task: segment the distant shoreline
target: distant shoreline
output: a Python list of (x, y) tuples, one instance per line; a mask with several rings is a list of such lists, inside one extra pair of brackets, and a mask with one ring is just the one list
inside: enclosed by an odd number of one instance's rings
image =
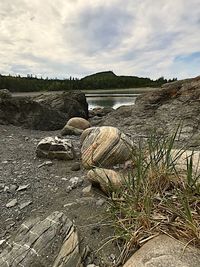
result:
[[(148, 92), (156, 91), (161, 88), (158, 88), (145, 87), (143, 88), (133, 88), (115, 89), (100, 89), (88, 90), (90, 89), (84, 90), (80, 90), (84, 93), (90, 97), (90, 95), (102, 94), (106, 95), (106, 94), (110, 95), (115, 94), (122, 94), (126, 95), (131, 94), (140, 94)], [(60, 94), (64, 92), (68, 92), (71, 90), (66, 90), (68, 91), (44, 91), (26, 92), (11, 92), (13, 96), (17, 97), (24, 96), (30, 96), (30, 97), (39, 95), (43, 94), (46, 95), (59, 93)], [(76, 91), (75, 89), (74, 91)]]

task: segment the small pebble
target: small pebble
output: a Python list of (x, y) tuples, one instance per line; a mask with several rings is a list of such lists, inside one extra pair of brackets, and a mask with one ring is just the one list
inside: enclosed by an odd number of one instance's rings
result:
[(16, 185), (10, 185), (8, 192), (13, 193), (15, 192), (18, 186)]
[(15, 207), (13, 206), (17, 205), (17, 199), (14, 199), (12, 200), (6, 204), (6, 207), (8, 208)]
[(20, 185), (17, 190), (18, 191), (26, 190), (29, 186), (29, 184), (25, 185)]
[(25, 202), (21, 204), (20, 203), (19, 209), (20, 207), (20, 210), (26, 207), (31, 204), (32, 204), (32, 201), (28, 201), (26, 202)]
[(105, 202), (105, 200), (103, 199), (99, 199), (96, 203), (97, 206), (103, 206)]
[(71, 170), (74, 171), (79, 171), (80, 169), (80, 163), (76, 162), (71, 166)]

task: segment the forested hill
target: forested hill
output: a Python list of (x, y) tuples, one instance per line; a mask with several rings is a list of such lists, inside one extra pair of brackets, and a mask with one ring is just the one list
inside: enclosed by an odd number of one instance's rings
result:
[(14, 76), (8, 75), (9, 76), (0, 75), (0, 89), (4, 89), (4, 88), (8, 89), (13, 92), (21, 92), (44, 91), (74, 90), (99, 89), (103, 89), (126, 88), (151, 87), (158, 87), (167, 82), (173, 81), (177, 79), (166, 80), (162, 77), (154, 81), (148, 78), (141, 78), (134, 76), (119, 76), (115, 75), (112, 71), (104, 71), (106, 72), (101, 72), (87, 76), (81, 79), (74, 78), (64, 79), (62, 80), (58, 79), (38, 78), (31, 75), (27, 75), (27, 77)]

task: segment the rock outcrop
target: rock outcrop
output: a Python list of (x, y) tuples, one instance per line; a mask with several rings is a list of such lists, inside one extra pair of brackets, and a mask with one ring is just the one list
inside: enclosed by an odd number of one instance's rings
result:
[(135, 105), (121, 107), (107, 115), (102, 125), (109, 125), (117, 127), (122, 130), (134, 134), (147, 134), (155, 128), (160, 133), (171, 132), (182, 122), (182, 129), (181, 140), (187, 140), (190, 136), (190, 146), (200, 146), (200, 94), (200, 76), (196, 77), (196, 78), (179, 81), (163, 85), (162, 88), (155, 91), (143, 94), (137, 98)]
[(56, 130), (61, 129), (65, 124), (67, 120), (67, 115), (51, 108), (47, 106), (34, 101), (27, 97), (0, 97), (0, 124), (12, 124), (16, 126), (24, 126), (25, 128), (29, 128), (39, 130)]
[(61, 139), (57, 137), (53, 138), (54, 137), (47, 137), (43, 139), (42, 139), (37, 146), (36, 150), (36, 154), (38, 157), (45, 158), (53, 159), (70, 160), (74, 159), (75, 155), (75, 152), (71, 140), (65, 139)]
[(191, 247), (186, 244), (184, 244), (177, 240), (168, 236), (164, 235), (159, 235), (161, 236), (156, 237), (149, 241), (145, 244), (125, 263), (123, 267), (181, 267), (200, 267), (200, 251), (193, 247)]
[(110, 167), (120, 163), (123, 163), (127, 160), (131, 158), (132, 154), (134, 148), (132, 140), (127, 136), (114, 127), (105, 126), (103, 127), (95, 127), (89, 128), (84, 131), (81, 136), (82, 145), (81, 149), (82, 161), (83, 166), (87, 169), (95, 167), (95, 166), (100, 167)]
[(61, 212), (54, 212), (43, 220), (36, 218), (23, 223), (20, 227), (14, 238), (8, 241), (6, 246), (0, 255), (0, 267), (34, 266), (49, 267), (49, 266), (56, 267), (82, 267), (78, 236), (76, 229), (72, 222)]
[(34, 97), (34, 101), (38, 102), (41, 104), (46, 105), (50, 107), (54, 110), (56, 110), (66, 114), (67, 118), (67, 122), (70, 118), (75, 117), (81, 117), (87, 119), (88, 117), (88, 104), (86, 100), (85, 94), (80, 91), (68, 91), (70, 92), (65, 92), (61, 94), (59, 93), (55, 94), (50, 94), (46, 95), (42, 94), (38, 96)]
[(24, 126), (25, 128), (29, 128), (39, 130), (58, 130), (63, 128), (68, 120), (73, 117), (77, 116), (88, 119), (88, 105), (84, 93), (80, 92), (68, 92), (60, 94), (55, 94), (41, 95), (33, 98), (25, 97), (13, 97), (7, 89), (2, 89), (4, 90), (0, 90), (0, 124), (12, 124), (16, 126)]

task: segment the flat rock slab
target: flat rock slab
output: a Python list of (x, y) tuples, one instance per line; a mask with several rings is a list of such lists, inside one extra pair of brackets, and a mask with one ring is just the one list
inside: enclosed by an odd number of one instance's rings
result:
[(200, 251), (197, 249), (186, 245), (181, 243), (177, 240), (169, 237), (165, 235), (161, 235), (149, 241), (141, 248), (125, 263), (123, 267), (200, 267)]
[(43, 139), (42, 139), (37, 146), (36, 151), (36, 155), (39, 157), (53, 159), (71, 160), (74, 159), (75, 155), (75, 153), (73, 145), (71, 141), (72, 140), (65, 139), (61, 139), (57, 137), (47, 137)]
[(77, 232), (72, 222), (61, 212), (56, 211), (43, 220), (35, 219), (24, 222), (19, 229), (15, 237), (6, 242), (6, 246), (0, 255), (0, 267), (26, 267), (31, 266), (36, 267), (82, 267), (81, 261), (81, 257), (79, 253), (79, 244)]

